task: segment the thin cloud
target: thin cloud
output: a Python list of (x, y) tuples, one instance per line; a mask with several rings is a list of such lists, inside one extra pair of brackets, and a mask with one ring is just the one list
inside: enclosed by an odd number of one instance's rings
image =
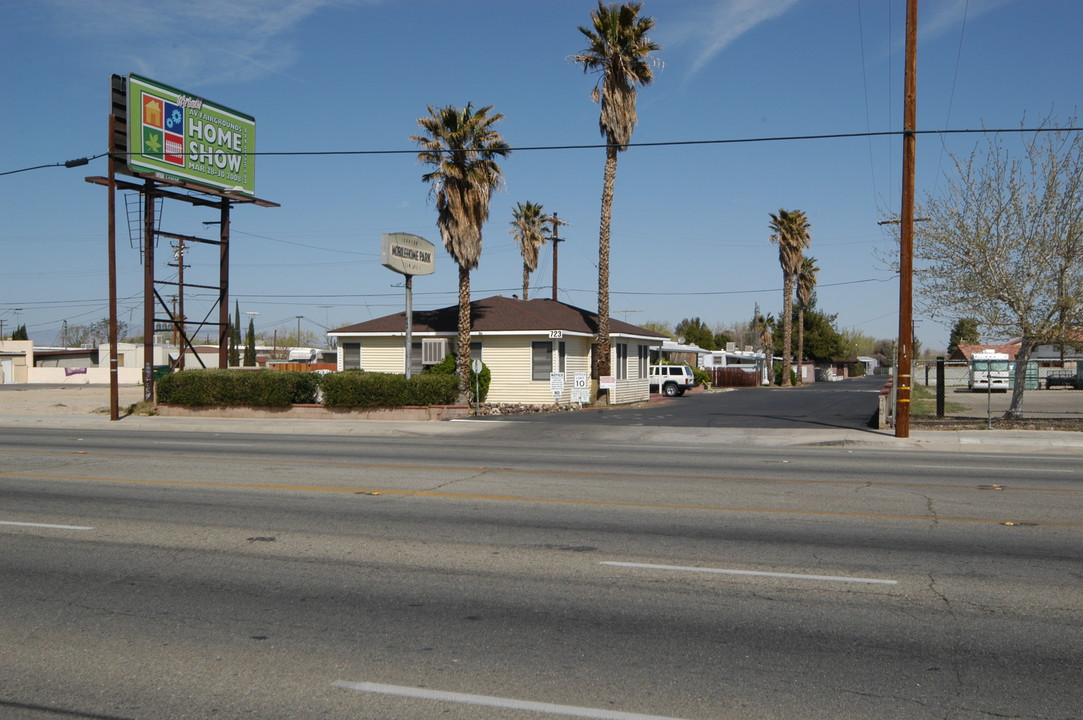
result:
[(723, 0), (710, 10), (707, 17), (699, 17), (694, 21), (677, 24), (673, 34), (674, 44), (688, 44), (696, 48), (696, 54), (690, 68), (690, 74), (695, 74), (709, 63), (728, 46), (759, 25), (782, 15), (800, 0)]
[(303, 22), (316, 13), (327, 8), (371, 4), (377, 0), (189, 0), (183, 2), (134, 3), (129, 0), (100, 0), (91, 4), (81, 0), (47, 0), (58, 30), (71, 35), (90, 35), (115, 48), (124, 48), (130, 55), (125, 59), (135, 71), (176, 83), (201, 85), (255, 80), (272, 75), (286, 75), (300, 56), (291, 36)]
[(982, 15), (1003, 6), (1011, 3), (1015, 0), (943, 0), (938, 3), (930, 4), (928, 14), (922, 14), (919, 18), (920, 27), (919, 31), (923, 39), (934, 39), (957, 28), (965, 20), (969, 23)]

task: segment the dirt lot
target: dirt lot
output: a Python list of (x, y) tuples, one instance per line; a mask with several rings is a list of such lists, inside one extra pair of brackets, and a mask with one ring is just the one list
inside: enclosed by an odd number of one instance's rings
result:
[[(0, 415), (77, 415), (98, 412), (109, 413), (109, 386), (89, 385), (8, 385), (0, 385)], [(143, 390), (141, 386), (120, 386), (119, 391), (119, 403), (122, 414), (131, 405), (143, 399)]]

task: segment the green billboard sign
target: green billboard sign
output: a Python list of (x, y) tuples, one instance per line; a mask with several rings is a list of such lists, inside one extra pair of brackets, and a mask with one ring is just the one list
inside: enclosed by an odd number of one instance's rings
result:
[(150, 174), (168, 182), (192, 183), (233, 193), (254, 196), (255, 164), (255, 119), (250, 116), (151, 80), (133, 74), (128, 76), (127, 99), (128, 125), (128, 166), (133, 172)]

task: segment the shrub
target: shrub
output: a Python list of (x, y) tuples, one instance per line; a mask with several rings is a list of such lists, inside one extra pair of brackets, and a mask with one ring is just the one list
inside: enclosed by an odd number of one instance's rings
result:
[(692, 369), (695, 382), (697, 386), (710, 387), (711, 383), (711, 375), (704, 369), (693, 367)]
[(866, 374), (865, 367), (863, 363), (859, 361), (855, 361), (848, 366), (848, 377), (861, 377)]
[[(491, 371), (483, 362), (481, 373), (475, 373), (471, 370), (470, 389), (475, 402), (485, 402), (491, 381)], [(456, 356), (449, 353), (440, 363), (426, 368), (422, 374), (439, 375), (450, 375), (457, 378)]]
[(248, 371), (240, 370), (185, 370), (163, 376), (156, 385), (159, 402), (191, 406), (242, 405), (265, 407), (286, 407), (296, 403), (315, 403), (319, 377), (308, 373), (267, 370)]
[(453, 404), (457, 395), (457, 378), (453, 375), (419, 375), (407, 379), (404, 375), (383, 373), (370, 373), (358, 371), (347, 371), (323, 376), (321, 384), (324, 407), (346, 408), (355, 407), (391, 407), (409, 405), (430, 405)]

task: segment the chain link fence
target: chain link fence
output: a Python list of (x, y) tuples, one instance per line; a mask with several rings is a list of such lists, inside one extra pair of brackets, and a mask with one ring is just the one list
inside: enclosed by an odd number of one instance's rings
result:
[[(1027, 366), (1024, 393), (1018, 416), (1024, 419), (1066, 419), (1083, 420), (1083, 361), (1030, 361)], [(983, 382), (970, 362), (943, 362), (943, 417), (995, 419), (1003, 417), (1009, 408), (1015, 383), (1014, 362), (1007, 374), (1009, 387), (1005, 390), (995, 388), (992, 383)], [(911, 415), (940, 417), (937, 411), (938, 361), (922, 361), (913, 363), (912, 380), (914, 400), (911, 409)]]

